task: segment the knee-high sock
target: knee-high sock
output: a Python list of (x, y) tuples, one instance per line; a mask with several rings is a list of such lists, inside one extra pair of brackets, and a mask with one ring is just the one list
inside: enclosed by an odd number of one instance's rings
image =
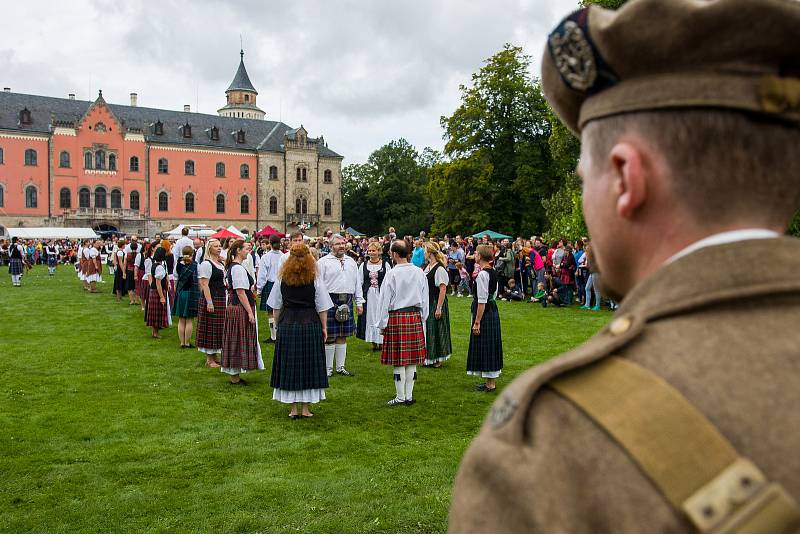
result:
[(406, 385), (406, 372), (404, 367), (394, 367), (394, 373), (393, 378), (395, 383), (396, 391), (396, 397), (401, 400), (405, 400), (407, 398), (405, 393)]
[(274, 318), (271, 317), (268, 319), (268, 323), (270, 331), (270, 336), (273, 341), (277, 340), (276, 339), (276, 330), (275, 325)]
[(409, 400), (409, 401), (413, 399), (413, 392), (414, 386), (417, 376), (416, 371), (418, 366), (414, 365), (406, 365), (405, 368), (405, 400)]
[(342, 344), (336, 344), (335, 349), (336, 369), (339, 370), (344, 369), (345, 365), (347, 344), (346, 343)]
[(332, 344), (325, 344), (326, 362), (326, 367), (328, 372), (331, 372), (333, 370), (334, 356), (336, 345)]
[(20, 280), (20, 276), (18, 275), (12, 275), (12, 284), (19, 284)]

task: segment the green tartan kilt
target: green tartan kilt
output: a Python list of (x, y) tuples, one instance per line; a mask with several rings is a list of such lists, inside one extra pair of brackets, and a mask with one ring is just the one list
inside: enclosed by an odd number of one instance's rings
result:
[(452, 353), (452, 348), (450, 326), (448, 301), (445, 297), (442, 308), (442, 315), (441, 319), (436, 319), (434, 314), (436, 309), (436, 301), (431, 301), (428, 317), (426, 321), (426, 344), (427, 352), (426, 363), (429, 362), (433, 363), (447, 359)]
[(326, 367), (325, 350), (322, 333), (322, 326), (318, 319), (313, 322), (295, 322), (281, 321), (278, 327), (270, 384), (271, 387), (289, 391), (300, 391), (310, 389), (323, 389), (329, 386)]
[[(467, 372), (495, 372), (503, 369), (503, 352), (499, 312), (495, 301), (491, 300), (486, 303), (484, 313), (480, 325), (480, 335), (470, 334), (469, 346), (467, 360)], [(474, 322), (477, 306), (477, 300), (473, 300), (472, 309), (472, 322)]]

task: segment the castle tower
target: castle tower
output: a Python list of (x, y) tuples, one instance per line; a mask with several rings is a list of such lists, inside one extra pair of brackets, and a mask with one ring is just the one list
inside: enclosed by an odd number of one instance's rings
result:
[(218, 110), (218, 115), (223, 116), (240, 118), (259, 119), (264, 120), (265, 112), (256, 106), (256, 101), (257, 93), (250, 80), (243, 62), (244, 51), (240, 49), (240, 63), (238, 69), (232, 82), (226, 91), (226, 97), (227, 101), (226, 105)]

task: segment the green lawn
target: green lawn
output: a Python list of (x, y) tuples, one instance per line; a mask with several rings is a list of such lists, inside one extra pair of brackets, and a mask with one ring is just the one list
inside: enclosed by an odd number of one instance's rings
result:
[[(271, 400), (269, 377), (272, 347), (264, 344), (266, 371), (247, 375), (250, 387), (230, 387), (222, 373), (205, 368), (203, 355), (194, 350), (179, 350), (175, 328), (166, 331), (162, 340), (151, 340), (138, 307), (115, 303), (108, 283), (99, 285), (102, 294), (85, 294), (71, 269), (62, 266), (53, 279), (42, 265), (23, 278), (23, 288), (12, 288), (4, 267), (0, 279), (0, 426), (0, 530), (10, 532), (445, 532), (453, 478), (462, 454), (479, 427), (494, 397), (472, 391), (477, 379), (464, 374), (469, 328), (469, 299), (450, 299), (454, 355), (442, 370), (420, 369), (413, 407), (387, 407), (383, 404), (395, 394), (389, 371), (361, 340), (350, 342), (347, 361), (356, 378), (333, 377), (326, 401), (316, 406), (314, 420), (290, 421), (287, 408)], [(500, 302), (506, 363), (499, 387), (524, 370), (586, 340), (608, 320), (611, 314), (572, 309), (543, 309), (537, 305)]]

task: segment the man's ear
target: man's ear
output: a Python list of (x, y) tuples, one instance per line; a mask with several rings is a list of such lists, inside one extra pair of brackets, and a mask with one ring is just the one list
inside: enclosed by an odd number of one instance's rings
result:
[(648, 167), (646, 163), (647, 156), (641, 147), (629, 142), (620, 142), (610, 149), (609, 158), (613, 194), (616, 194), (616, 207), (618, 215), (625, 219), (630, 219), (635, 213), (647, 200), (647, 179), (646, 175)]

